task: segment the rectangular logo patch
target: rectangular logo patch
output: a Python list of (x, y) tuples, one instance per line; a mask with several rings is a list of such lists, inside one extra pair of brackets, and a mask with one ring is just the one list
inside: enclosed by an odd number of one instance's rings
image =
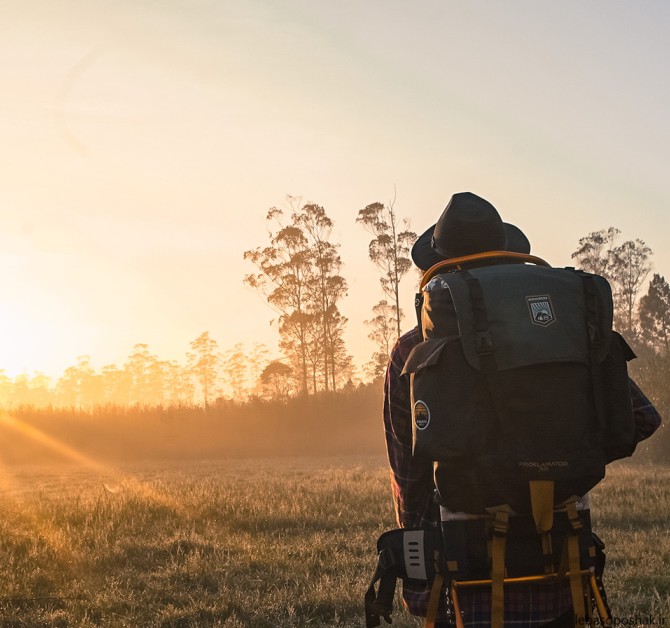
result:
[(526, 297), (529, 310), (530, 317), (533, 324), (541, 326), (547, 326), (556, 320), (550, 298), (547, 294), (540, 296), (530, 296)]

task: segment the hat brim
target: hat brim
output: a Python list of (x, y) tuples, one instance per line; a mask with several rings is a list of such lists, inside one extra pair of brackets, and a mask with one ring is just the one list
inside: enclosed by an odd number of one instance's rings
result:
[[(422, 234), (416, 241), (412, 248), (411, 255), (415, 265), (422, 270), (426, 271), (439, 262), (447, 259), (435, 251), (431, 245), (435, 225), (433, 225)], [(507, 243), (504, 250), (511, 252), (529, 254), (531, 249), (530, 242), (523, 232), (517, 227), (509, 223), (503, 223)]]

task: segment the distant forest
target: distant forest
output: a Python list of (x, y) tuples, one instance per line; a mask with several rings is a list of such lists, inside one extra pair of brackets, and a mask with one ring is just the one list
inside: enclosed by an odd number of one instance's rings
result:
[[(338, 431), (346, 427), (369, 425), (373, 431), (363, 439), (374, 451), (383, 449), (380, 434), (381, 384), (388, 357), (398, 336), (404, 315), (399, 300), (399, 283), (412, 267), (409, 253), (416, 236), (396, 214), (392, 203), (373, 203), (358, 212), (357, 222), (370, 233), (369, 257), (379, 276), (379, 301), (371, 306), (370, 318), (365, 321), (375, 348), (362, 374), (356, 373), (343, 338), (347, 322), (338, 307), (348, 291), (338, 244), (332, 241), (333, 223), (322, 206), (288, 196), (286, 209), (271, 208), (267, 215), (269, 241), (243, 254), (251, 269), (243, 281), (262, 293), (275, 314), (281, 356), (272, 356), (265, 345), (240, 345), (221, 352), (216, 340), (206, 331), (193, 340), (183, 362), (165, 361), (151, 353), (147, 344), (136, 344), (124, 365), (105, 365), (99, 372), (91, 367), (91, 356), (82, 356), (55, 381), (38, 372), (10, 378), (0, 368), (0, 407), (39, 424), (48, 417), (80, 421), (85, 415), (98, 421), (103, 416), (149, 418), (167, 424), (171, 421), (191, 421), (196, 417), (246, 424), (251, 433), (258, 420), (274, 422), (284, 416), (273, 443), (278, 446), (283, 429), (292, 436), (279, 448), (285, 452), (297, 452), (302, 441), (297, 426), (302, 421), (303, 436), (326, 428)], [(666, 417), (670, 406), (670, 287), (661, 274), (651, 274), (652, 250), (640, 239), (622, 241), (621, 232), (612, 227), (583, 236), (572, 256), (576, 267), (607, 277), (612, 287), (615, 301), (615, 325), (639, 356), (631, 365), (632, 375)], [(670, 450), (670, 440), (664, 427), (646, 448), (657, 459)], [(268, 448), (256, 441), (259, 452)]]

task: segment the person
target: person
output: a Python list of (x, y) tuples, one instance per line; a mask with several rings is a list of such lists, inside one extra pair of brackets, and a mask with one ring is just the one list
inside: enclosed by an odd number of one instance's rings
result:
[[(411, 350), (423, 340), (418, 326), (399, 337), (392, 351), (385, 378), (384, 409), (384, 427), (397, 525), (402, 528), (423, 528), (439, 526), (441, 519), (440, 508), (434, 497), (433, 463), (412, 456), (412, 421), (409, 380), (401, 374)], [(440, 261), (487, 251), (505, 251), (529, 254), (531, 249), (529, 240), (517, 226), (503, 222), (494, 205), (469, 191), (453, 195), (437, 223), (425, 231), (416, 241), (411, 252), (415, 265), (424, 272)], [(557, 587), (537, 584), (509, 587), (505, 595), (505, 626), (516, 627), (543, 626), (547, 628), (574, 625), (570, 587), (566, 584)], [(490, 589), (483, 587), (463, 590), (459, 599), (465, 627), (482, 628), (490, 625), (491, 613)], [(638, 441), (650, 436), (660, 425), (660, 415), (636, 384), (631, 379), (631, 391)], [(425, 617), (431, 588), (405, 582), (403, 590), (404, 603), (412, 614)], [(440, 599), (436, 628), (451, 625), (447, 596), (445, 592)]]

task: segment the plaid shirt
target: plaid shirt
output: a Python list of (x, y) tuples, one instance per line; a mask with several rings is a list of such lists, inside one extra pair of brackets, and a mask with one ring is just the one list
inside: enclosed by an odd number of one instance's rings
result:
[[(412, 423), (409, 384), (408, 378), (399, 376), (413, 347), (423, 340), (417, 327), (399, 338), (393, 350), (386, 375), (384, 405), (384, 419), (387, 450), (391, 471), (391, 479), (397, 522), (400, 527), (414, 528), (440, 525), (439, 507), (434, 499), (433, 463), (412, 457)], [(571, 611), (572, 605), (569, 584), (533, 584), (509, 588), (505, 594), (505, 626), (517, 628), (535, 626), (553, 620), (562, 614)], [(482, 628), (490, 626), (490, 590), (483, 588), (461, 591), (459, 600), (464, 616), (464, 625), (470, 628)], [(635, 383), (630, 381), (638, 441), (647, 438), (659, 427), (661, 420), (657, 411)], [(404, 601), (413, 615), (425, 616), (430, 592), (429, 588), (415, 589), (405, 586), (403, 592)], [(447, 621), (444, 596), (438, 614), (438, 621)]]

